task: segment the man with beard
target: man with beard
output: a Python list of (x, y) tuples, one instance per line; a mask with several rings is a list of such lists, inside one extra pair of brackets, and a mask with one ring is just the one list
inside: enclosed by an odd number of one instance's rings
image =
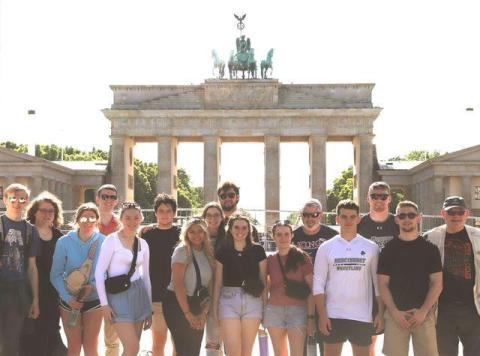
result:
[[(398, 226), (395, 222), (395, 218), (393, 214), (389, 213), (389, 205), (391, 202), (391, 190), (389, 185), (385, 182), (378, 181), (371, 184), (368, 191), (367, 199), (369, 206), (369, 212), (367, 215), (363, 216), (358, 226), (358, 233), (362, 236), (375, 242), (379, 247), (381, 251), (387, 242), (398, 236), (399, 230)], [(370, 356), (375, 356), (375, 349), (376, 335), (383, 333), (381, 332), (372, 336), (372, 342), (370, 346)], [(374, 300), (373, 313), (376, 314), (378, 310), (376, 300)]]
[(418, 227), (421, 221), (421, 215), (416, 204), (410, 201), (402, 201), (397, 205), (395, 220), (400, 230), (399, 236), (386, 244), (380, 255), (377, 272), (380, 295), (387, 308), (385, 315), (385, 328), (383, 353), (390, 356), (407, 356), (409, 352), (409, 344), (411, 338), (415, 355), (438, 356), (434, 306), (437, 301), (442, 289), (442, 265), (439, 251), (437, 247), (424, 239), (419, 233)]
[[(230, 181), (227, 181), (220, 184), (217, 190), (218, 199), (224, 213), (225, 219), (225, 226), (227, 226), (229, 218), (237, 212), (237, 206), (240, 198), (239, 191), (240, 188), (234, 183)], [(253, 241), (258, 243), (259, 239), (258, 232), (254, 225), (252, 223), (252, 237)]]

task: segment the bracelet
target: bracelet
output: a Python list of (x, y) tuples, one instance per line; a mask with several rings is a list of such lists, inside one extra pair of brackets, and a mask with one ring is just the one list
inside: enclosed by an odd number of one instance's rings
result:
[(307, 318), (310, 319), (315, 319), (315, 315), (307, 315)]

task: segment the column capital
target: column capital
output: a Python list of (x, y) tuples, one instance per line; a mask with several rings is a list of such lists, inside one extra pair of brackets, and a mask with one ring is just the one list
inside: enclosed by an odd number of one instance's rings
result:
[(358, 135), (354, 137), (357, 137), (359, 139), (360, 143), (371, 143), (375, 136), (373, 133), (363, 133)]

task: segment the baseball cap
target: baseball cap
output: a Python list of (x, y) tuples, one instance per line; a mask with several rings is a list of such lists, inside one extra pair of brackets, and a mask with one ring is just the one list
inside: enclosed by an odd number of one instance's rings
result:
[(466, 209), (465, 199), (459, 196), (451, 196), (446, 198), (443, 204), (443, 208), (444, 210), (448, 210), (452, 208), (462, 208)]

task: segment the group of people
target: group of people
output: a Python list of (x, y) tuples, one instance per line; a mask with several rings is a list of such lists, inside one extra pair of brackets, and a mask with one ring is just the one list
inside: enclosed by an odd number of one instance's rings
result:
[[(463, 197), (448, 197), (440, 210), (446, 224), (421, 235), (419, 228), (421, 217), (417, 204), (410, 201), (400, 201), (394, 214), (389, 213), (390, 187), (385, 182), (373, 182), (368, 191), (369, 213), (361, 218), (358, 205), (350, 200), (342, 200), (336, 207), (337, 230), (322, 224), (323, 208), (317, 199), (308, 200), (300, 211), (301, 225), (296, 228), (287, 220), (279, 220), (270, 228), (277, 251), (268, 255), (258, 240), (258, 234), (248, 218), (237, 210), (240, 188), (232, 182), (223, 182), (218, 189), (218, 201), (206, 204), (201, 215), (187, 221), (181, 228), (174, 223), (178, 203), (173, 197), (161, 192), (154, 200), (156, 223), (144, 226), (141, 207), (132, 201), (119, 204), (116, 187), (107, 183), (98, 189), (95, 203), (84, 203), (76, 209), (72, 230), (64, 235), (58, 228), (63, 225), (62, 203), (58, 198), (45, 191), (30, 201), (28, 187), (15, 183), (5, 189), (3, 200), (7, 210), (0, 220), (0, 355), (80, 355), (82, 347), (85, 355), (98, 355), (98, 338), (103, 320), (106, 355), (118, 355), (122, 343), (123, 355), (138, 355), (142, 330), (152, 330), (152, 355), (164, 355), (169, 330), (176, 356), (200, 355), (205, 330), (207, 355), (251, 356), (257, 333), (262, 324), (268, 330), (276, 356), (305, 354), (307, 337), (317, 343), (321, 354), (328, 356), (340, 355), (344, 341), (350, 341), (355, 356), (374, 355), (376, 335), (384, 333), (383, 353), (390, 356), (407, 355), (411, 339), (415, 355), (436, 356), (457, 356), (459, 339), (467, 356), (480, 355), (480, 286), (480, 230), (465, 224), (469, 213)], [(60, 318), (67, 340), (66, 351), (59, 333)]]

